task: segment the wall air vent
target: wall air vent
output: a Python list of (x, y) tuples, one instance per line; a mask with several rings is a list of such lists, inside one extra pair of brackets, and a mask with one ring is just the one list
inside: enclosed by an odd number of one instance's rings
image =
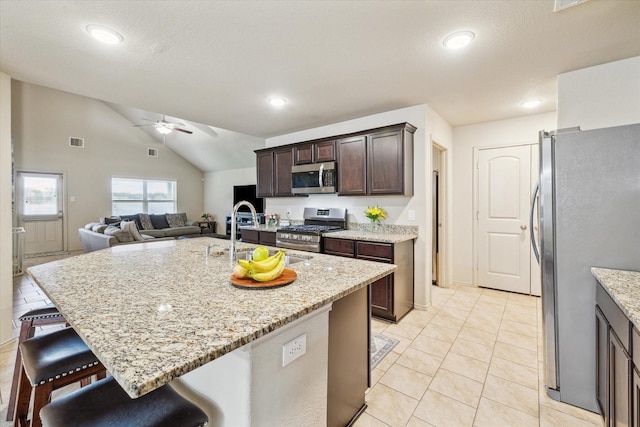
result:
[(84, 148), (84, 138), (70, 137), (69, 140), (69, 145), (72, 147)]
[(148, 156), (153, 157), (158, 157), (158, 149), (152, 148), (148, 148)]
[(577, 5), (585, 2), (589, 0), (555, 0), (554, 5), (554, 12), (557, 12)]

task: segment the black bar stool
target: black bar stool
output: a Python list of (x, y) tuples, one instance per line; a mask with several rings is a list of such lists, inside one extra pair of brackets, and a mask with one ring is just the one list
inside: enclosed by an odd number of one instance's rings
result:
[(170, 385), (166, 385), (135, 399), (131, 399), (112, 377), (109, 377), (59, 398), (42, 408), (41, 413), (42, 420), (47, 427), (82, 427), (86, 426), (99, 427), (116, 426), (139, 427), (202, 427), (208, 423), (208, 417), (201, 409), (177, 393)]
[[(32, 427), (41, 427), (40, 409), (48, 403), (52, 391), (95, 375), (99, 378), (106, 378), (106, 369), (72, 328), (68, 327), (64, 329), (29, 339), (20, 344), (22, 360), (19, 377), (13, 427), (28, 425)], [(30, 424), (28, 420), (29, 406), (33, 393), (33, 409)]]
[(21, 322), (21, 328), (18, 341), (18, 348), (14, 368), (14, 372), (11, 389), (9, 397), (6, 420), (9, 421), (13, 420), (19, 375), (21, 363), (21, 355), (19, 346), (21, 343), (34, 336), (36, 327), (46, 325), (66, 323), (66, 319), (61, 314), (53, 304), (50, 304), (24, 313), (19, 319)]

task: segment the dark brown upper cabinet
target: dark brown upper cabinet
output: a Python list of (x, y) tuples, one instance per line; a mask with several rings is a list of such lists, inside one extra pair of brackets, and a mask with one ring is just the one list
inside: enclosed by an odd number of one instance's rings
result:
[(316, 163), (327, 162), (336, 160), (335, 147), (335, 140), (330, 140), (328, 141), (322, 141), (310, 143), (302, 143), (294, 146), (294, 164), (296, 165)]
[(266, 150), (261, 150), (256, 153), (257, 179), (257, 197), (289, 197), (293, 196), (291, 189), (291, 169), (293, 162), (293, 147), (288, 146), (284, 148), (277, 148)]
[(413, 135), (416, 128), (407, 123), (374, 130), (367, 134), (337, 140), (338, 162), (338, 195), (413, 195)]

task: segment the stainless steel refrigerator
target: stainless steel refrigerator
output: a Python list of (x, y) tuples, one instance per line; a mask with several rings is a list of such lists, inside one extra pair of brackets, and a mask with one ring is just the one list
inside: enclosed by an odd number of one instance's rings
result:
[(542, 306), (545, 382), (548, 395), (557, 400), (597, 412), (595, 384), (595, 296), (596, 282), (590, 272), (592, 266), (629, 270), (640, 270), (640, 124), (585, 131), (540, 132), (540, 168), (539, 195), (532, 198), (532, 224), (534, 202), (538, 199), (538, 217), (540, 229), (539, 258), (542, 274)]

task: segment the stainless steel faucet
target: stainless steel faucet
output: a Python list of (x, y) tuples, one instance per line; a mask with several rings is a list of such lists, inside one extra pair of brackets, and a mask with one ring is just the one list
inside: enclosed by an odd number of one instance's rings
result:
[(231, 231), (230, 258), (230, 264), (232, 269), (235, 265), (236, 259), (236, 249), (235, 245), (236, 241), (236, 217), (238, 210), (241, 206), (245, 206), (249, 207), (252, 215), (253, 225), (254, 227), (258, 226), (257, 216), (255, 208), (250, 202), (246, 201), (240, 201), (233, 207), (233, 211), (231, 217)]

